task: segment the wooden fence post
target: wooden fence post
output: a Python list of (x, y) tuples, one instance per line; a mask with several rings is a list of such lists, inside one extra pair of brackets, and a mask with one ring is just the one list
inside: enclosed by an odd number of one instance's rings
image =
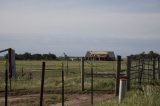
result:
[(158, 57), (158, 78), (160, 81), (160, 57)]
[(8, 60), (9, 64), (8, 62), (9, 66), (9, 83), (10, 87), (9, 85), (10, 89), (11, 92), (11, 90), (12, 86), (11, 88), (12, 84), (11, 82), (12, 80), (11, 81), (12, 75), (12, 61), (11, 63), (12, 59), (11, 61), (11, 55), (12, 49), (10, 47), (8, 50)]
[(8, 70), (6, 65), (5, 76), (5, 106), (8, 106)]
[(61, 70), (62, 74), (62, 106), (64, 106), (64, 66), (62, 62), (62, 70), (61, 68), (62, 72)]
[(21, 73), (22, 71), (22, 75), (21, 75), (23, 78), (24, 74), (24, 70), (22, 65)]
[(131, 65), (131, 57), (129, 55), (127, 58), (127, 89), (129, 92), (130, 88), (130, 77)]
[(117, 56), (117, 64), (116, 77), (116, 82), (115, 91), (115, 95), (118, 96), (119, 92), (119, 79), (121, 68), (121, 56)]
[(41, 87), (40, 100), (40, 106), (43, 106), (43, 95), (44, 83), (45, 70), (45, 62), (43, 62), (42, 65), (42, 69), (41, 82)]
[(9, 77), (11, 80), (12, 74), (12, 65), (11, 62), (12, 64), (11, 59), (11, 55), (12, 49), (10, 47), (8, 50), (8, 55), (9, 67)]
[(93, 106), (93, 64), (91, 67), (91, 103)]
[(67, 60), (67, 64), (66, 68), (67, 66), (66, 73), (67, 78), (68, 76), (68, 72), (69, 74), (68, 69), (68, 57)]
[(155, 62), (155, 58), (153, 58), (153, 79), (154, 81), (156, 77), (154, 76), (156, 75), (155, 70), (155, 64), (156, 66)]
[(81, 60), (81, 90), (84, 91), (84, 57), (82, 57)]

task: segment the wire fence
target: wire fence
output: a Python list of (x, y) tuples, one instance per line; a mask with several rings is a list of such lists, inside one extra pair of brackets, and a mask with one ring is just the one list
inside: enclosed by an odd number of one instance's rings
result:
[(160, 68), (159, 63), (160, 65), (159, 57), (157, 58), (143, 58), (135, 59), (131, 58), (130, 76), (130, 77), (132, 88), (138, 88), (136, 87), (140, 88), (142, 85), (151, 84), (156, 83), (154, 82), (160, 83)]
[[(86, 91), (82, 92), (81, 87), (81, 61), (69, 61), (65, 60), (67, 61), (45, 61), (45, 66), (44, 87), (44, 93), (43, 100), (45, 101), (42, 103), (46, 105), (53, 104), (63, 101), (61, 100), (66, 101), (68, 97), (68, 94), (77, 93), (91, 93), (91, 91), (93, 91), (97, 93), (102, 93), (100, 92), (101, 90), (103, 95), (104, 91), (106, 93), (114, 93), (115, 88), (116, 72), (116, 61), (85, 61), (84, 64), (84, 73), (85, 71), (84, 80), (84, 86), (85, 90)], [(43, 69), (42, 64), (43, 60), (41, 61), (33, 61), (27, 60), (29, 61), (16, 61), (16, 78), (12, 78), (10, 81), (12, 82), (8, 85), (9, 87), (9, 91), (8, 96), (16, 96), (27, 95), (31, 95), (35, 94), (35, 98), (34, 96), (29, 98), (28, 100), (24, 99), (23, 104), (19, 103), (16, 104), (18, 105), (22, 105), (26, 104), (29, 105), (33, 104), (35, 105), (39, 105), (39, 98), (41, 97), (39, 94), (41, 90), (42, 70)], [(0, 94), (3, 98), (5, 86), (5, 76), (4, 78), (6, 66), (5, 65), (5, 60), (1, 60), (0, 63)], [(126, 67), (126, 62), (122, 60), (122, 70), (120, 71), (124, 71)], [(13, 102), (9, 101), (9, 105), (13, 105)], [(62, 83), (62, 79), (64, 75), (64, 80)], [(62, 70), (63, 69), (64, 73), (62, 75)], [(38, 102), (33, 102), (33, 100), (37, 101)], [(0, 102), (3, 104), (4, 102), (5, 101)], [(65, 88), (62, 90), (63, 86)], [(62, 63), (63, 63), (63, 67), (62, 68)], [(62, 98), (62, 94), (63, 92), (63, 96)]]

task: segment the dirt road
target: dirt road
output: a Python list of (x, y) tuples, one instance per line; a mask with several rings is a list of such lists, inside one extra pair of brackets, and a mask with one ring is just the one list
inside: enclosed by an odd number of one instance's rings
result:
[[(65, 94), (65, 98), (67, 98), (67, 100), (65, 102), (65, 106), (89, 106), (91, 103), (91, 95), (89, 94)], [(35, 99), (36, 100), (38, 99), (39, 102), (39, 94), (29, 94), (27, 95), (11, 96), (8, 97), (8, 102), (14, 106), (16, 106), (16, 103), (28, 101), (31, 101), (31, 99), (33, 103)], [(115, 95), (112, 94), (94, 94), (94, 103), (100, 101), (102, 101), (110, 99)], [(4, 97), (0, 97), (0, 106), (4, 105)], [(51, 104), (48, 106), (60, 106), (63, 104), (59, 103), (55, 103), (57, 104)], [(50, 96), (54, 94), (52, 94), (45, 94), (45, 96)], [(35, 104), (34, 106), (36, 106)]]
[[(90, 94), (73, 94), (71, 95), (67, 95), (68, 99), (65, 103), (65, 106), (89, 106), (91, 103), (91, 98)], [(102, 101), (110, 99), (113, 97), (113, 94), (95, 94), (94, 97), (94, 102)], [(58, 104), (50, 105), (51, 106), (61, 106), (61, 103), (56, 103)]]

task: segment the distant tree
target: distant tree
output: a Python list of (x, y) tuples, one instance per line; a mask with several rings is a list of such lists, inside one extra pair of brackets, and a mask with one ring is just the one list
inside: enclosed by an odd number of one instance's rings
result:
[(54, 54), (49, 53), (48, 56), (48, 60), (52, 60), (56, 59), (56, 55)]
[(33, 60), (39, 60), (43, 59), (41, 54), (33, 54), (32, 57)]
[(31, 53), (26, 52), (26, 53), (23, 54), (22, 57), (24, 60), (31, 59), (32, 57)]
[(131, 57), (134, 59), (145, 58), (156, 58), (160, 56), (159, 54), (152, 51), (150, 51), (150, 52), (146, 54), (145, 52), (141, 52), (143, 53), (133, 55), (132, 53)]
[(146, 56), (145, 52), (143, 52), (137, 56), (140, 58), (145, 58)]
[(48, 54), (43, 54), (43, 59), (46, 60), (48, 59)]
[(48, 60), (52, 60), (56, 59), (56, 55), (54, 54), (48, 53), (50, 54), (43, 54), (43, 59)]
[[(54, 54), (48, 53), (50, 54), (33, 54), (26, 52), (23, 54), (15, 54), (15, 58), (18, 60), (53, 60), (57, 59), (56, 55)], [(8, 58), (8, 54), (7, 53), (4, 57), (7, 59)]]
[(148, 57), (151, 58), (156, 58), (160, 55), (152, 51), (151, 50), (148, 54)]
[(22, 54), (15, 54), (15, 58), (18, 60), (24, 60), (24, 58)]

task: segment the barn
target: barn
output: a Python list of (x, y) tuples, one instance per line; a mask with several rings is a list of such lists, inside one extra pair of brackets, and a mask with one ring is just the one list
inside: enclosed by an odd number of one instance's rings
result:
[(87, 51), (86, 56), (85, 54), (85, 59), (88, 60), (93, 60), (106, 61), (114, 61), (115, 59), (115, 55), (113, 51)]

